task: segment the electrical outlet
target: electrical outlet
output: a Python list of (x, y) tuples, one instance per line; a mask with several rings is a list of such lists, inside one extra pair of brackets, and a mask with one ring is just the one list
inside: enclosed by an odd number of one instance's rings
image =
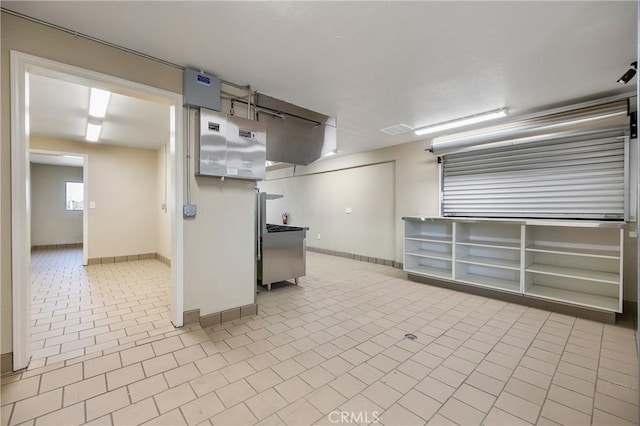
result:
[(317, 239), (320, 240), (320, 237), (321, 239), (319, 232), (317, 235)]
[(197, 209), (195, 204), (185, 204), (183, 208), (183, 213), (184, 217), (195, 217), (196, 215)]
[(351, 214), (352, 212), (352, 208), (350, 207), (346, 207), (345, 209), (345, 213), (347, 214)]

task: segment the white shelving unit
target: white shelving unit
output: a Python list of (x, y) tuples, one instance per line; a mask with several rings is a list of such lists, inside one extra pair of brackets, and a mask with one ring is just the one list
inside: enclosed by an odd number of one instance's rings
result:
[(526, 227), (525, 241), (525, 271), (524, 294), (535, 297), (592, 308), (622, 312), (623, 280), (623, 228), (597, 227), (587, 229), (579, 226), (570, 226), (562, 227), (532, 224)]
[(520, 241), (521, 233), (521, 226), (517, 224), (501, 224), (484, 222), (452, 222), (456, 231), (455, 250), (456, 256), (454, 260), (455, 270), (455, 279), (464, 283), (511, 292), (520, 292), (521, 286), (520, 271), (521, 245)]
[(404, 267), (407, 272), (450, 279), (452, 278), (453, 244), (453, 227), (452, 223), (435, 220), (426, 220), (422, 221), (405, 221), (405, 251)]
[(436, 278), (555, 302), (611, 312), (622, 312), (623, 280), (623, 241), (624, 223), (616, 222), (558, 221), (458, 218), (420, 217), (406, 217), (405, 222), (405, 245), (404, 268), (410, 274)]

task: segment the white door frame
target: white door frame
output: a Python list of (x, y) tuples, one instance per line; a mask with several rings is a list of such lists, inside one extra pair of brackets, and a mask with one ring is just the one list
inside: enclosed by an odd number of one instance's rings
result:
[(183, 191), (183, 120), (182, 95), (138, 83), (12, 50), (10, 54), (11, 78), (11, 153), (12, 256), (13, 370), (27, 368), (30, 358), (30, 305), (31, 293), (30, 260), (30, 217), (31, 213), (30, 198), (29, 145), (28, 72), (63, 73), (74, 78), (99, 82), (107, 86), (114, 86), (163, 103), (170, 105), (170, 144), (171, 168), (170, 191), (172, 195), (171, 214), (171, 231), (172, 323), (178, 327), (183, 325), (184, 296), (183, 287), (183, 218), (182, 213)]
[[(37, 149), (29, 149), (29, 153), (34, 153), (57, 156), (61, 156), (70, 155), (82, 158), (83, 164), (83, 200), (89, 200), (88, 190), (89, 184), (89, 176), (88, 169), (89, 165), (88, 160), (88, 154), (79, 153)], [(88, 205), (85, 205), (82, 214), (83, 245), (82, 252), (82, 263), (84, 266), (88, 265), (88, 249), (89, 245), (88, 238), (88, 226), (89, 228), (88, 219), (89, 218), (88, 211)], [(32, 192), (31, 188), (27, 189)]]

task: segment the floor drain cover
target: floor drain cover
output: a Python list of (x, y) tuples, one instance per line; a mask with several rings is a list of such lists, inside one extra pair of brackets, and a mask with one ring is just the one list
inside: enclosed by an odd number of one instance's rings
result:
[(404, 337), (405, 339), (412, 340), (416, 340), (417, 338), (418, 337), (413, 334), (405, 334)]

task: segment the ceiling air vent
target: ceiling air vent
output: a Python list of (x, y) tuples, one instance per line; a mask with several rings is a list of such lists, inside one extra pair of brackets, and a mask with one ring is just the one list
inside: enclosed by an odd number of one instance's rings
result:
[(409, 132), (414, 130), (413, 128), (403, 123), (391, 126), (380, 129), (381, 132), (391, 135), (397, 135)]

